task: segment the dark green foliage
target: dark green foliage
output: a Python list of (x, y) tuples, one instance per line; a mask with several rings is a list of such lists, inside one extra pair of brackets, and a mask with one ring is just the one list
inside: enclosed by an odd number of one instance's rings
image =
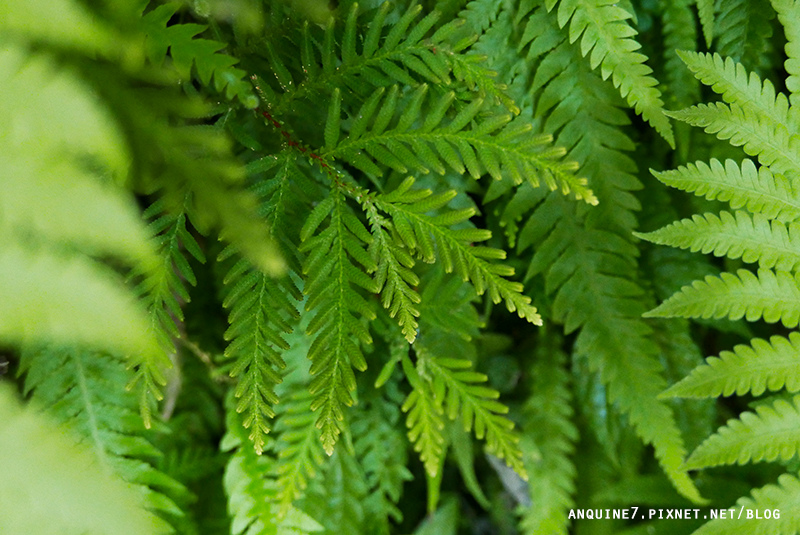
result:
[[(0, 358), (15, 372), (3, 376), (31, 406), (21, 411), (8, 388), (0, 391), (0, 444), (15, 457), (3, 465), (13, 484), (41, 495), (43, 486), (20, 475), (39, 460), (61, 490), (89, 496), (113, 476), (129, 486), (110, 485), (105, 522), (117, 532), (117, 514), (136, 532), (297, 535), (524, 533), (795, 533), (797, 524), (800, 392), (800, 187), (800, 3), (796, 0), (522, 0), (355, 2), (243, 0), (172, 2), (140, 0), (7, 0), (0, 4)], [(574, 508), (706, 506), (780, 509), (780, 519), (674, 523), (646, 519), (572, 520)], [(0, 526), (30, 532), (45, 510), (31, 500), (29, 517), (12, 509), (28, 502), (0, 485)], [(94, 457), (97, 465), (79, 476), (51, 461), (47, 417), (79, 445), (64, 452), (67, 464)], [(102, 533), (99, 523), (58, 513), (50, 532)], [(85, 511), (68, 495), (53, 506)]]

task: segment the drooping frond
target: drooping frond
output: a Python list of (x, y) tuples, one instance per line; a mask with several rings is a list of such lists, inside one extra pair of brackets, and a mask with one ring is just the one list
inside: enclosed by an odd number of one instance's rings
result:
[[(315, 377), (309, 389), (315, 397), (311, 410), (319, 410), (317, 425), (322, 431), (321, 439), (326, 451), (331, 455), (344, 418), (344, 407), (352, 405), (351, 393), (356, 386), (353, 368), (364, 371), (366, 364), (359, 343), (370, 344), (373, 340), (361, 318), (374, 319), (375, 314), (370, 305), (356, 290), (355, 285), (376, 294), (380, 289), (376, 282), (365, 274), (361, 269), (374, 270), (378, 267), (363, 245), (372, 241), (373, 237), (347, 206), (343, 194), (337, 189), (333, 189), (329, 197), (318, 205), (310, 215), (301, 232), (302, 249), (309, 252), (303, 270), (307, 278), (303, 291), (308, 297), (305, 309), (316, 313), (307, 329), (308, 335), (316, 335), (307, 356), (312, 361), (311, 374)], [(320, 233), (315, 232), (326, 219), (329, 223)]]
[[(303, 296), (289, 278), (276, 279), (255, 268), (245, 258), (239, 258), (229, 270), (223, 282), (229, 289), (222, 306), (230, 309), (229, 325), (224, 337), (231, 342), (225, 350), (225, 355), (231, 362), (230, 376), (239, 379), (234, 393), (238, 400), (236, 411), (245, 414), (242, 424), (251, 431), (250, 438), (257, 453), (261, 453), (265, 445), (265, 436), (270, 430), (269, 420), (275, 416), (272, 406), (279, 401), (274, 391), (274, 385), (282, 381), (280, 371), (286, 366), (280, 351), (290, 349), (282, 335), (293, 332), (292, 321), (298, 319), (297, 302)], [(220, 262), (235, 253), (230, 247), (220, 255)]]
[(690, 375), (671, 387), (662, 395), (680, 397), (709, 397), (752, 394), (757, 397), (767, 391), (777, 391), (784, 388), (791, 393), (800, 392), (800, 368), (797, 363), (800, 358), (800, 333), (792, 332), (788, 338), (773, 335), (768, 342), (758, 338), (753, 339), (749, 345), (737, 345), (732, 351), (723, 351), (719, 357), (709, 357), (704, 365), (697, 367)]
[[(448, 167), (462, 174), (467, 172), (476, 180), (486, 173), (499, 181), (506, 174), (518, 185), (526, 181), (537, 187), (542, 181), (552, 190), (560, 189), (564, 194), (573, 193), (576, 198), (595, 205), (597, 201), (585, 180), (574, 175), (575, 163), (562, 160), (565, 150), (551, 145), (552, 136), (532, 134), (531, 125), (521, 121), (510, 122), (510, 114), (480, 116), (484, 106), (483, 98), (476, 99), (456, 113), (451, 113), (456, 100), (454, 91), (443, 94), (433, 102), (427, 102), (428, 87), (425, 83), (413, 92), (403, 95), (395, 85), (388, 92), (380, 87), (365, 101), (353, 122), (348, 137), (338, 140), (339, 113), (330, 113), (325, 132), (337, 132), (336, 136), (326, 137), (326, 146), (321, 155), (344, 160), (366, 173), (379, 176), (383, 174), (376, 161), (401, 173), (412, 171), (428, 173), (431, 169), (443, 175)], [(395, 123), (399, 105), (401, 111)], [(332, 109), (338, 105), (335, 98)], [(444, 121), (449, 114), (452, 118)]]
[[(569, 40), (571, 44), (580, 39), (580, 51), (584, 57), (588, 55), (593, 70), (599, 67), (603, 79), (611, 78), (614, 85), (635, 111), (651, 124), (670, 145), (674, 145), (672, 126), (664, 112), (660, 91), (657, 87), (657, 81), (651, 76), (652, 70), (645, 64), (646, 56), (636, 51), (642, 46), (632, 38), (637, 32), (626, 21), (632, 17), (631, 13), (613, 3), (602, 0), (559, 0), (558, 5), (558, 26), (564, 28), (569, 22)], [(546, 4), (549, 11), (555, 7), (556, 0), (548, 0)]]
[(406, 420), (409, 441), (414, 445), (414, 449), (419, 455), (429, 478), (434, 478), (439, 475), (441, 468), (446, 446), (446, 440), (444, 434), (444, 424), (442, 405), (436, 401), (431, 383), (421, 376), (408, 356), (404, 356), (401, 361), (405, 375), (412, 388), (402, 406), (402, 411), (407, 413)]
[(763, 214), (765, 217), (787, 223), (800, 219), (800, 192), (791, 182), (781, 175), (772, 173), (767, 166), (756, 167), (752, 160), (746, 159), (739, 165), (732, 160), (726, 160), (724, 165), (716, 159), (711, 159), (710, 165), (702, 162), (681, 166), (675, 170), (653, 173), (655, 177), (665, 184), (702, 196), (709, 200), (717, 200), (729, 203), (732, 209), (746, 208), (750, 212)]
[(736, 419), (729, 420), (726, 426), (722, 427), (692, 452), (686, 463), (687, 468), (696, 469), (726, 464), (744, 464), (750, 462), (781, 460), (787, 461), (800, 452), (800, 398), (796, 397), (790, 402), (780, 399), (769, 405), (761, 405), (753, 412), (744, 412)]
[(531, 535), (545, 533), (567, 535), (569, 526), (568, 509), (574, 505), (575, 479), (577, 473), (572, 456), (578, 436), (578, 430), (572, 420), (574, 411), (571, 405), (571, 393), (569, 387), (569, 375), (565, 369), (566, 355), (546, 342), (537, 350), (537, 360), (531, 370), (532, 394), (525, 404), (525, 428), (530, 429), (531, 438), (539, 454), (538, 459), (525, 459), (528, 468), (531, 506), (519, 509), (523, 533)]
[(759, 269), (757, 275), (741, 268), (735, 275), (725, 272), (718, 277), (709, 275), (702, 281), (696, 281), (690, 286), (685, 286), (679, 292), (645, 315), (645, 317), (728, 318), (734, 321), (743, 317), (748, 321), (756, 321), (762, 318), (769, 323), (781, 322), (786, 327), (796, 327), (800, 321), (800, 289), (797, 278), (788, 272)]
[(71, 437), (63, 433), (64, 429), (54, 426), (51, 420), (31, 409), (24, 410), (19, 407), (11, 388), (3, 384), (0, 390), (0, 420), (4, 423), (0, 435), (0, 447), (4, 453), (0, 458), (0, 470), (3, 474), (3, 484), (0, 488), (0, 512), (4, 529), (10, 533), (41, 533), (44, 525), (49, 533), (96, 533), (111, 532), (135, 535), (150, 535), (170, 532), (168, 526), (159, 518), (143, 509), (137, 491), (107, 472), (87, 444), (76, 445)]
[(154, 468), (150, 459), (162, 455), (146, 437), (141, 419), (136, 416), (136, 396), (126, 393), (125, 386), (131, 374), (120, 360), (103, 354), (65, 349), (47, 348), (24, 353), (20, 371), (25, 373), (25, 391), (57, 421), (72, 429), (84, 444), (93, 450), (102, 466), (116, 473), (134, 487), (141, 495), (146, 506), (165, 515), (183, 516), (183, 512), (174, 502), (175, 498), (186, 494), (186, 489), (176, 481)]
[(654, 243), (713, 254), (718, 257), (725, 256), (733, 259), (742, 258), (744, 262), (757, 263), (760, 268), (773, 268), (779, 271), (795, 271), (800, 264), (800, 229), (794, 224), (789, 226), (759, 214), (751, 216), (745, 210), (732, 213), (723, 210), (718, 216), (713, 214), (695, 215), (690, 219), (685, 219), (650, 233), (636, 235)]
[[(181, 211), (176, 214), (164, 212), (165, 204), (164, 198), (156, 200), (143, 214), (143, 218), (151, 221), (149, 227), (159, 254), (159, 264), (156, 269), (134, 271), (132, 278), (141, 279), (136, 289), (143, 301), (147, 304), (150, 322), (150, 329), (156, 336), (165, 355), (173, 355), (175, 351), (174, 340), (183, 337), (182, 323), (184, 319), (183, 305), (191, 300), (186, 284), (196, 285), (196, 276), (185, 254), (189, 254), (198, 262), (205, 262), (205, 256), (199, 244), (187, 227), (187, 211), (190, 203), (187, 195)], [(165, 371), (172, 364), (167, 361), (154, 363), (137, 356), (133, 362), (135, 373), (128, 388), (138, 387), (141, 412), (146, 426), (150, 425), (152, 400), (161, 400), (163, 396), (161, 389), (166, 382)]]

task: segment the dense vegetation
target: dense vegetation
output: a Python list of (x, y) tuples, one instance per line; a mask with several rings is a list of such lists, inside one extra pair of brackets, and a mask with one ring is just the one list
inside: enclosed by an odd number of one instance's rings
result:
[[(403, 534), (797, 533), (800, 522), (800, 397), (800, 228), (800, 4), (793, 0), (499, 0), (396, 2), (213, 0), (4, 0), (0, 6), (0, 395), (0, 533)], [(777, 508), (780, 519), (704, 520), (572, 520), (570, 509), (631, 507)]]

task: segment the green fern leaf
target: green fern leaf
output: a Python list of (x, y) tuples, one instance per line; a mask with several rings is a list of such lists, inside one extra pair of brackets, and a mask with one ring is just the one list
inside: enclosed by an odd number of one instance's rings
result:
[(348, 448), (339, 447), (327, 462), (324, 474), (314, 480), (305, 499), (301, 504), (304, 509), (313, 511), (316, 518), (324, 528), (323, 533), (327, 535), (351, 534), (358, 535), (373, 533), (370, 526), (365, 525), (364, 501), (368, 492), (364, 474), (351, 451), (352, 445)]
[[(353, 418), (352, 432), (354, 436), (354, 449), (357, 457), (363, 467), (369, 492), (364, 502), (365, 514), (372, 533), (387, 535), (391, 532), (389, 519), (399, 523), (403, 521), (403, 515), (397, 504), (402, 494), (404, 482), (412, 480), (413, 476), (406, 466), (408, 449), (406, 440), (399, 426), (400, 410), (395, 401), (382, 396), (372, 396), (368, 406)], [(392, 393), (393, 398), (396, 391), (396, 385)]]
[(797, 131), (798, 123), (795, 117), (789, 114), (789, 102), (785, 95), (776, 92), (772, 83), (768, 80), (761, 81), (755, 73), (747, 73), (744, 66), (730, 58), (723, 59), (718, 53), (713, 55), (679, 50), (678, 54), (698, 79), (704, 84), (712, 88), (716, 93), (720, 94), (725, 102), (733, 106), (739, 106), (747, 113), (756, 116), (765, 123), (764, 129), (787, 128), (791, 131)]
[(745, 159), (739, 167), (733, 160), (726, 160), (724, 165), (715, 159), (711, 159), (710, 165), (703, 162), (682, 166), (675, 170), (663, 172), (653, 172), (654, 176), (667, 185), (703, 196), (709, 200), (717, 200), (729, 203), (733, 209), (745, 208), (751, 212), (763, 214), (767, 218), (787, 223), (800, 219), (800, 194), (788, 179), (782, 176), (774, 174), (765, 165), (757, 168), (751, 160)]
[(713, 252), (716, 257), (726, 256), (733, 259), (741, 258), (746, 262), (757, 262), (760, 268), (773, 268), (779, 271), (795, 271), (800, 264), (800, 238), (796, 225), (787, 226), (777, 221), (771, 221), (759, 213), (751, 217), (747, 212), (741, 211), (731, 213), (723, 211), (717, 216), (713, 214), (696, 215), (691, 219), (686, 219), (654, 232), (634, 235), (654, 243), (676, 247), (706, 254)]
[[(231, 342), (225, 351), (225, 356), (233, 361), (230, 376), (240, 379), (234, 392), (239, 401), (236, 408), (237, 412), (246, 413), (242, 424), (251, 430), (250, 438), (257, 453), (261, 453), (265, 445), (265, 436), (270, 430), (269, 420), (275, 416), (272, 406), (278, 401), (273, 386), (281, 381), (280, 371), (286, 366), (280, 352), (290, 347), (281, 334), (292, 332), (291, 320), (298, 317), (296, 301), (302, 296), (288, 278), (278, 281), (256, 269), (245, 259), (239, 259), (229, 271), (223, 282), (229, 289), (222, 306), (230, 309), (229, 320), (230, 326), (224, 337)], [(231, 253), (223, 251), (220, 261)]]
[(740, 61), (756, 70), (763, 70), (764, 64), (772, 51), (774, 10), (770, 7), (770, 0), (722, 0), (719, 4), (718, 16), (716, 20), (717, 40), (716, 50), (724, 57), (731, 57), (735, 60)]
[(797, 360), (800, 353), (800, 333), (792, 332), (788, 338), (773, 335), (768, 342), (758, 338), (753, 339), (749, 345), (738, 345), (731, 351), (723, 351), (719, 357), (709, 357), (704, 365), (699, 366), (687, 377), (664, 392), (663, 396), (689, 397), (693, 398), (751, 394), (757, 397), (767, 391), (777, 391), (784, 388), (791, 393), (800, 392), (800, 373), (798, 373)]
[[(304, 291), (309, 297), (305, 309), (317, 311), (307, 330), (309, 335), (316, 335), (308, 356), (312, 363), (311, 374), (316, 376), (309, 389), (315, 397), (311, 410), (321, 410), (316, 424), (322, 429), (321, 439), (328, 454), (332, 454), (344, 415), (343, 408), (352, 404), (351, 394), (356, 385), (352, 368), (364, 371), (367, 365), (358, 343), (370, 344), (373, 340), (367, 329), (354, 314), (370, 319), (377, 317), (368, 302), (355, 290), (354, 285), (376, 294), (380, 289), (375, 281), (366, 275), (362, 269), (373, 270), (378, 268), (372, 257), (363, 249), (363, 241), (372, 241), (372, 236), (348, 209), (343, 196), (338, 189), (334, 189), (329, 197), (315, 208), (302, 229), (301, 238), (305, 241), (301, 249), (309, 252), (303, 271), (308, 276)], [(322, 222), (329, 218), (329, 225), (319, 234), (313, 235)]]
[(323, 527), (301, 510), (294, 507), (288, 507), (282, 513), (278, 501), (278, 485), (275, 480), (274, 475), (276, 460), (268, 455), (258, 455), (251, 446), (249, 437), (243, 434), (244, 426), (234, 409), (233, 396), (230, 395), (227, 426), (228, 431), (222, 441), (221, 449), (232, 452), (225, 469), (223, 482), (228, 499), (228, 508), (232, 519), (230, 531), (232, 535), (305, 535), (322, 531)]
[[(674, 147), (674, 138), (672, 128), (663, 109), (663, 101), (655, 79), (651, 76), (652, 70), (645, 65), (646, 56), (635, 51), (642, 46), (632, 38), (637, 32), (626, 22), (632, 15), (622, 8), (603, 0), (560, 0), (558, 7), (558, 24), (562, 28), (569, 23), (569, 39), (571, 43), (581, 39), (581, 54), (585, 57), (591, 53), (589, 59), (593, 69), (599, 68), (604, 80), (611, 76), (615, 87), (619, 88), (620, 93), (627, 101), (646, 121), (650, 123), (667, 142)], [(552, 9), (554, 2), (550, 2), (548, 10)]]
[(791, 328), (797, 326), (800, 321), (800, 291), (796, 278), (787, 272), (758, 269), (758, 276), (747, 270), (739, 270), (736, 275), (729, 273), (723, 273), (718, 277), (708, 275), (704, 281), (696, 281), (690, 286), (684, 286), (681, 291), (645, 315), (645, 317), (726, 318), (734, 320), (744, 317), (748, 321), (756, 321), (762, 318), (769, 323), (782, 322), (784, 326)]
[(418, 325), (416, 318), (421, 314), (417, 306), (422, 299), (414, 288), (419, 285), (420, 281), (416, 274), (411, 270), (415, 263), (413, 257), (405, 250), (396, 244), (393, 238), (387, 231), (389, 224), (378, 212), (374, 204), (365, 201), (364, 206), (371, 229), (373, 240), (371, 247), (372, 256), (376, 259), (377, 267), (375, 275), (377, 284), (381, 287), (383, 305), (389, 312), (391, 317), (396, 317), (406, 339), (410, 344), (416, 337)]
[(786, 461), (796, 455), (800, 449), (800, 397), (795, 397), (791, 403), (780, 399), (771, 404), (758, 406), (755, 412), (744, 412), (736, 419), (729, 420), (726, 426), (722, 427), (695, 450), (686, 461), (686, 468), (695, 469), (727, 464), (744, 464), (750, 462), (781, 460)]

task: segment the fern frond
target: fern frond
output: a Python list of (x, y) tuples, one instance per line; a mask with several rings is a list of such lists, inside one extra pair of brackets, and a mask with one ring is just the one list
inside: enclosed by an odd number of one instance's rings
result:
[(0, 434), (0, 447), (4, 453), (0, 458), (0, 470), (3, 474), (3, 484), (0, 488), (0, 514), (3, 520), (3, 529), (11, 533), (98, 533), (111, 532), (135, 535), (147, 535), (172, 532), (162, 520), (143, 509), (135, 489), (109, 474), (98, 461), (87, 444), (76, 445), (64, 428), (53, 426), (51, 421), (30, 409), (20, 408), (11, 387), (0, 385), (0, 419), (4, 424)]
[[(783, 474), (778, 479), (778, 483), (769, 485), (752, 491), (752, 497), (745, 497), (738, 499), (736, 505), (730, 508), (737, 512), (736, 520), (732, 521), (731, 516), (710, 521), (694, 532), (694, 535), (766, 535), (771, 533), (792, 534), (797, 533), (797, 518), (800, 518), (800, 505), (797, 500), (800, 495), (800, 481), (795, 475)], [(779, 512), (779, 518), (774, 516), (770, 519), (750, 517), (748, 513), (756, 510), (763, 511)]]
[(751, 263), (757, 262), (760, 268), (773, 268), (778, 271), (795, 271), (800, 264), (800, 230), (794, 225), (787, 226), (778, 221), (771, 220), (760, 214), (750, 215), (744, 211), (729, 212), (723, 211), (718, 216), (713, 214), (695, 215), (690, 219), (681, 220), (659, 230), (648, 233), (635, 233), (636, 236), (654, 243), (676, 247), (706, 254), (711, 253), (718, 257), (725, 256)]
[(486, 375), (470, 370), (472, 366), (471, 361), (461, 358), (434, 354), (431, 347), (427, 347), (423, 338), (415, 344), (418, 359), (417, 370), (420, 375), (430, 381), (433, 395), (433, 402), (444, 410), (450, 420), (459, 418), (465, 431), (473, 431), (477, 439), (485, 438), (488, 451), (503, 460), (523, 478), (527, 480), (527, 472), (522, 461), (522, 453), (519, 446), (519, 438), (513, 431), (514, 423), (505, 416), (509, 409), (497, 400), (499, 393), (495, 390), (481, 384), (487, 381)]
[(781, 460), (786, 461), (800, 452), (800, 397), (796, 397), (790, 402), (779, 399), (772, 404), (758, 406), (754, 412), (744, 412), (736, 419), (730, 420), (713, 435), (707, 439), (690, 455), (685, 464), (688, 469), (695, 469), (728, 464), (744, 464), (750, 462)]
[(798, 17), (800, 17), (800, 7), (795, 0), (771, 0), (772, 5), (776, 12), (785, 32), (787, 42), (785, 46), (785, 50), (787, 58), (784, 64), (788, 76), (785, 81), (786, 87), (790, 94), (790, 101), (793, 106), (798, 105), (798, 95), (800, 95), (800, 64), (797, 63), (800, 59), (800, 23), (798, 23)]
[(505, 301), (507, 309), (534, 324), (540, 324), (541, 320), (534, 307), (530, 305), (530, 298), (522, 294), (523, 286), (519, 283), (510, 281), (505, 278), (514, 274), (513, 268), (489, 261), (506, 258), (504, 251), (487, 247), (471, 246), (472, 242), (486, 241), (492, 236), (488, 230), (468, 229), (453, 230), (449, 228), (470, 218), (476, 212), (473, 208), (451, 211), (432, 216), (425, 214), (444, 206), (455, 196), (455, 190), (435, 195), (429, 190), (411, 190), (414, 180), (410, 176), (395, 191), (375, 197), (373, 201), (377, 207), (389, 215), (405, 245), (429, 262), (438, 257), (447, 273), (455, 271), (464, 281), (471, 281), (479, 296), (487, 292), (494, 303)]
[(135, 415), (136, 399), (125, 392), (125, 385), (130, 375), (121, 361), (108, 355), (65, 349), (43, 349), (25, 352), (19, 371), (26, 374), (25, 390), (58, 421), (74, 430), (85, 444), (93, 449), (101, 465), (112, 470), (129, 483), (141, 494), (147, 507), (162, 514), (180, 517), (184, 514), (174, 501), (175, 497), (186, 494), (186, 489), (176, 481), (155, 469), (149, 460), (162, 455), (145, 436), (142, 420)]
[(759, 269), (757, 275), (742, 269), (735, 274), (724, 272), (718, 277), (709, 275), (702, 281), (696, 281), (690, 286), (685, 286), (676, 294), (651, 311), (646, 313), (644, 317), (728, 318), (734, 321), (743, 317), (748, 321), (756, 321), (763, 318), (768, 323), (782, 322), (784, 326), (789, 328), (796, 327), (800, 321), (800, 289), (797, 278), (788, 272)]
[[(147, 303), (150, 322), (150, 331), (155, 334), (165, 355), (175, 354), (174, 340), (182, 337), (182, 324), (184, 317), (182, 305), (191, 301), (185, 282), (196, 286), (196, 276), (185, 255), (187, 251), (196, 261), (205, 262), (205, 256), (199, 244), (187, 227), (187, 210), (190, 203), (188, 194), (179, 213), (165, 213), (166, 199), (160, 198), (141, 214), (145, 220), (151, 220), (149, 227), (159, 253), (159, 265), (157, 269), (139, 270), (133, 273), (132, 278), (141, 278), (136, 290), (142, 300)], [(138, 386), (140, 394), (140, 410), (146, 426), (150, 425), (152, 400), (161, 400), (163, 396), (161, 389), (165, 383), (165, 369), (171, 366), (171, 362), (154, 362), (141, 358), (136, 358), (133, 363), (136, 370), (128, 389)]]
[(772, 336), (768, 342), (758, 338), (753, 339), (749, 345), (736, 345), (732, 351), (723, 351), (719, 357), (709, 357), (704, 365), (699, 366), (688, 376), (664, 392), (663, 396), (689, 397), (693, 398), (751, 394), (757, 397), (767, 391), (777, 391), (784, 388), (791, 393), (800, 392), (800, 369), (797, 362), (800, 357), (800, 333), (790, 332), (788, 339), (780, 336)]
[(734, 146), (741, 146), (749, 156), (756, 156), (761, 164), (770, 167), (774, 174), (782, 174), (792, 181), (800, 177), (800, 136), (790, 131), (782, 124), (773, 127), (768, 120), (763, 120), (751, 110), (737, 105), (729, 106), (720, 102), (709, 104), (701, 104), (684, 110), (668, 113), (672, 117), (698, 127), (702, 127), (707, 133), (715, 135), (721, 140), (726, 140)]
[(651, 171), (657, 179), (670, 186), (702, 196), (709, 200), (717, 200), (729, 203), (733, 209), (745, 208), (751, 212), (763, 214), (767, 218), (787, 223), (800, 219), (800, 193), (792, 183), (781, 175), (772, 173), (767, 166), (756, 167), (749, 158), (742, 161), (741, 166), (732, 160), (726, 160), (724, 165), (716, 159), (711, 159), (710, 165), (702, 162), (680, 166), (678, 169), (664, 172)]
[[(277, 280), (252, 266), (246, 259), (240, 258), (233, 265), (223, 281), (228, 290), (222, 305), (230, 309), (229, 320), (230, 326), (224, 336), (230, 343), (225, 351), (225, 357), (233, 361), (230, 376), (239, 379), (234, 393), (238, 399), (237, 412), (246, 414), (242, 424), (251, 430), (250, 438), (257, 453), (261, 453), (265, 445), (265, 436), (270, 430), (269, 420), (275, 416), (272, 406), (278, 401), (273, 386), (281, 381), (280, 371), (286, 366), (280, 352), (290, 348), (282, 334), (291, 333), (293, 328), (291, 322), (299, 317), (297, 303), (303, 295), (288, 278)], [(219, 260), (223, 260), (234, 252), (229, 248), (220, 255)]]
[(233, 66), (239, 61), (231, 56), (219, 52), (226, 47), (225, 43), (196, 37), (207, 29), (201, 24), (168, 24), (181, 7), (180, 3), (170, 2), (158, 6), (143, 15), (141, 19), (142, 29), (146, 37), (145, 44), (145, 51), (150, 62), (157, 66), (162, 66), (169, 50), (171, 64), (184, 80), (191, 80), (192, 68), (196, 69), (197, 75), (204, 86), (211, 87), (212, 83), (217, 92), (225, 94), (228, 99), (238, 98), (241, 103), (249, 108), (254, 108), (259, 104), (251, 85), (246, 79), (247, 72)]
[[(647, 58), (644, 54), (635, 51), (642, 47), (633, 37), (637, 33), (626, 21), (632, 17), (628, 11), (604, 0), (559, 0), (558, 5), (558, 24), (562, 28), (569, 24), (569, 40), (571, 44), (581, 38), (581, 54), (585, 57), (591, 53), (589, 60), (593, 69), (599, 68), (604, 81), (610, 76), (615, 87), (619, 89), (621, 95), (670, 145), (674, 146), (674, 138), (672, 128), (664, 112), (661, 93), (657, 87), (657, 81), (651, 76), (652, 70), (644, 63)], [(556, 2), (548, 0), (548, 10), (552, 10)]]
[[(315, 377), (309, 388), (315, 398), (311, 410), (321, 410), (316, 424), (322, 431), (321, 439), (327, 453), (331, 455), (345, 415), (343, 409), (353, 403), (351, 393), (356, 386), (353, 368), (363, 371), (367, 367), (359, 343), (370, 344), (373, 340), (367, 328), (356, 315), (370, 320), (376, 317), (370, 305), (353, 287), (357, 286), (376, 294), (380, 289), (376, 282), (365, 274), (361, 269), (374, 270), (378, 267), (362, 245), (373, 240), (370, 233), (348, 208), (342, 193), (335, 187), (330, 196), (316, 207), (308, 218), (301, 232), (302, 250), (309, 252), (303, 270), (307, 278), (303, 291), (309, 296), (305, 309), (316, 313), (307, 330), (309, 335), (316, 335), (307, 357), (312, 361), (311, 374)], [(330, 222), (323, 231), (315, 235), (315, 231), (327, 218)]]
[[(375, 91), (360, 109), (347, 137), (332, 145), (328, 144), (322, 152), (322, 156), (343, 159), (366, 173), (381, 176), (382, 172), (374, 160), (401, 173), (411, 170), (427, 174), (431, 168), (442, 175), (446, 169), (441, 160), (458, 173), (468, 172), (475, 180), (488, 173), (497, 181), (508, 175), (517, 186), (526, 180), (536, 187), (543, 181), (551, 190), (559, 189), (565, 194), (571, 193), (590, 204), (598, 203), (585, 180), (574, 175), (575, 163), (562, 161), (563, 149), (551, 146), (552, 136), (531, 134), (532, 125), (519, 121), (509, 123), (511, 115), (494, 115), (478, 120), (484, 104), (483, 99), (476, 99), (456, 113), (452, 120), (442, 123), (455, 103), (455, 92), (448, 92), (432, 103), (425, 104), (429, 87), (424, 83), (410, 95), (396, 123), (392, 125), (399, 104), (404, 97), (394, 85), (387, 93), (381, 88)], [(420, 124), (420, 115), (424, 109), (427, 115)]]
[(540, 455), (538, 459), (526, 459), (529, 475), (529, 482), (531, 505), (517, 509), (521, 515), (520, 526), (523, 533), (532, 535), (542, 533), (567, 535), (569, 526), (568, 509), (574, 505), (575, 479), (578, 473), (572, 458), (579, 432), (572, 420), (571, 392), (569, 388), (569, 375), (565, 369), (566, 355), (545, 341), (538, 350), (536, 362), (531, 370), (532, 394), (525, 404), (525, 428), (530, 430), (532, 440)]

